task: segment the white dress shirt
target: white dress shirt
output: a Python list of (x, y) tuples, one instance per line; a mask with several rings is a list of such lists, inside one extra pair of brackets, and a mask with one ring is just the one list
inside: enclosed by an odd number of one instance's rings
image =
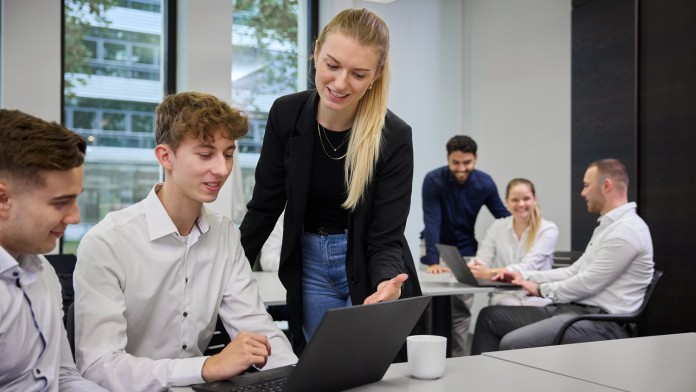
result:
[(6, 392), (59, 391), (90, 392), (104, 390), (93, 383), (82, 378), (75, 367), (63, 324), (61, 287), (54, 269), (43, 256), (24, 254), (16, 260), (0, 245), (0, 390)]
[(267, 335), (273, 350), (265, 369), (296, 363), (297, 359), (285, 335), (276, 327), (260, 299), (256, 281), (251, 276), (251, 268), (241, 248), (239, 231), (229, 219), (215, 214), (203, 207), (193, 229), (188, 236), (182, 238), (157, 196), (158, 184), (143, 201), (121, 211), (110, 213), (83, 238), (78, 249), (75, 276), (76, 355), (78, 367), (86, 377), (114, 391), (152, 391), (203, 382), (201, 371), (206, 357), (202, 356), (214, 330), (218, 311), (232, 339), (242, 330)]
[(493, 221), (477, 251), (476, 259), (490, 268), (505, 268), (511, 271), (544, 270), (552, 269), (553, 263), (553, 257), (558, 239), (559, 231), (556, 225), (550, 221), (542, 219), (532, 246), (527, 250), (527, 239), (529, 235), (529, 227), (525, 229), (520, 238), (518, 239), (513, 227), (513, 217), (510, 216)]
[(543, 295), (558, 302), (575, 302), (600, 307), (609, 313), (626, 313), (636, 310), (642, 303), (647, 285), (651, 282), (653, 271), (653, 247), (650, 233), (647, 225), (636, 213), (636, 204), (631, 202), (616, 208), (599, 218), (599, 225), (595, 230), (583, 255), (572, 266), (546, 271), (522, 272), (524, 278), (540, 283), (540, 290)]

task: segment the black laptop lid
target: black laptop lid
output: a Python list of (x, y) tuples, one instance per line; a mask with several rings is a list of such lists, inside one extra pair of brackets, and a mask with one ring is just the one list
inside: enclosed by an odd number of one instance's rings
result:
[(491, 287), (511, 289), (518, 289), (521, 287), (509, 282), (485, 280), (477, 280), (466, 264), (467, 261), (461, 256), (457, 247), (443, 244), (436, 244), (437, 249), (458, 281), (465, 284), (478, 287)]
[(287, 384), (286, 391), (339, 391), (381, 380), (427, 305), (430, 301), (430, 297), (415, 297), (369, 305), (362, 305), (328, 310), (311, 341), (305, 349)]

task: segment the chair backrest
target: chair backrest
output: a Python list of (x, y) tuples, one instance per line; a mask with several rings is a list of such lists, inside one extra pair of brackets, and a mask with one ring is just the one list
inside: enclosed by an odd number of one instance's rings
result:
[(53, 254), (51, 255), (45, 255), (46, 258), (53, 267), (58, 277), (61, 286), (63, 309), (63, 322), (67, 327), (68, 317), (67, 315), (69, 306), (73, 303), (74, 299), (73, 278), (73, 273), (76, 263), (76, 255), (72, 254)]
[(653, 277), (650, 283), (646, 289), (643, 302), (639, 308), (635, 313), (640, 317), (644, 319), (645, 317), (645, 310), (649, 303), (653, 293), (659, 281), (663, 274), (663, 271), (655, 269), (653, 273)]
[(569, 266), (582, 256), (583, 251), (554, 251), (554, 263), (553, 268), (565, 267)]
[(218, 314), (215, 330), (207, 347), (204, 351), (204, 355), (211, 356), (221, 352), (224, 348), (231, 340), (229, 336), (219, 315)]
[(75, 336), (74, 307), (74, 303), (70, 303), (66, 316), (67, 321), (66, 324), (66, 330), (69, 343), (71, 351), (74, 359), (75, 357)]
[(606, 314), (596, 313), (579, 315), (566, 320), (559, 330), (554, 339), (552, 344), (555, 345), (561, 344), (568, 328), (575, 323), (583, 320), (600, 321), (606, 321), (620, 323), (630, 329), (630, 333), (634, 336), (639, 336), (638, 330), (644, 326), (646, 318), (646, 309), (649, 304), (650, 300), (659, 281), (664, 272), (659, 270), (654, 270), (652, 279), (645, 292), (643, 301), (640, 307), (633, 312), (624, 314)]

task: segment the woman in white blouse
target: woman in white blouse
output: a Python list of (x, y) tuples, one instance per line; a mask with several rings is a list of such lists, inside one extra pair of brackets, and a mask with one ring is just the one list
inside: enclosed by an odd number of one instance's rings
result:
[[(517, 178), (510, 181), (507, 186), (505, 199), (506, 205), (512, 215), (505, 218), (498, 219), (492, 223), (479, 247), (474, 261), (470, 262), (469, 267), (478, 279), (488, 279), (495, 275), (502, 269), (511, 271), (542, 270), (551, 269), (553, 264), (553, 256), (558, 238), (558, 228), (553, 222), (543, 219), (541, 210), (537, 202), (534, 185), (531, 181), (521, 178)], [(536, 297), (527, 297), (524, 290), (518, 291), (499, 291), (492, 294), (490, 301), (490, 305), (545, 305), (549, 300)]]

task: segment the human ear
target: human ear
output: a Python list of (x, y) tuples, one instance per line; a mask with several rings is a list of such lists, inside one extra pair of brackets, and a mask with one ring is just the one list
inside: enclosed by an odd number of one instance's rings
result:
[(0, 181), (0, 217), (6, 217), (10, 209), (12, 200), (10, 188), (5, 181)]
[(171, 156), (173, 155), (169, 145), (160, 144), (155, 147), (155, 155), (158, 161), (162, 167), (166, 170), (172, 170)]

